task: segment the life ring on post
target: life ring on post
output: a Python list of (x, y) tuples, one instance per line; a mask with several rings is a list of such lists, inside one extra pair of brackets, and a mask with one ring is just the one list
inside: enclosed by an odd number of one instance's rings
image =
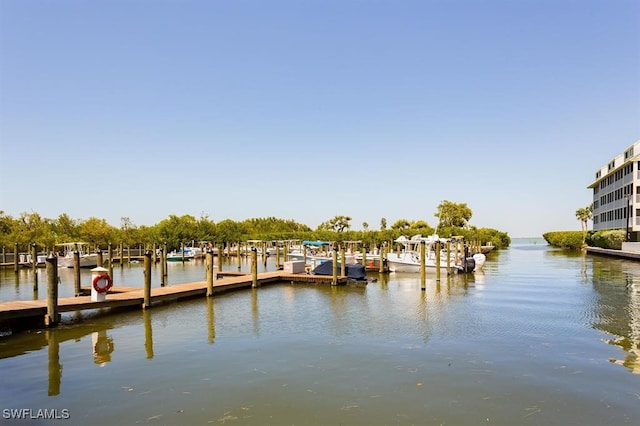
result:
[(93, 280), (93, 288), (99, 293), (107, 293), (110, 288), (112, 287), (113, 283), (111, 277), (106, 273), (99, 273)]

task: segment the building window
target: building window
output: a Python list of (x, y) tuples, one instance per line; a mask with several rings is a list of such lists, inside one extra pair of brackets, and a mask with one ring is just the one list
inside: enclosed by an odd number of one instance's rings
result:
[(624, 159), (627, 160), (629, 158), (633, 157), (633, 151), (634, 153), (633, 145), (631, 148), (626, 151), (624, 155)]

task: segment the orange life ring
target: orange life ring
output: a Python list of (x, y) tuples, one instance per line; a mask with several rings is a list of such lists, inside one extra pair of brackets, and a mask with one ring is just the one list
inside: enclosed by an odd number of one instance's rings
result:
[[(99, 293), (107, 293), (108, 291), (112, 286), (113, 285), (111, 277), (106, 273), (99, 273), (93, 280), (93, 288)], [(100, 283), (104, 280), (106, 280), (106, 285), (102, 286)]]

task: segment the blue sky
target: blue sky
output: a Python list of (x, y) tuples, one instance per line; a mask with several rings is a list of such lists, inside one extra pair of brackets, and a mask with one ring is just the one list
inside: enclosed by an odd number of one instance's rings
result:
[(574, 212), (592, 201), (589, 186), (597, 170), (640, 138), (640, 3), (636, 0), (504, 0), (396, 1), (389, 0), (153, 1), (149, 0), (71, 1), (0, 0), (0, 210), (17, 217), (23, 212), (36, 212), (51, 219), (65, 213), (76, 219), (103, 218), (116, 227), (125, 216), (138, 225), (152, 225), (172, 214), (208, 215), (214, 221), (274, 216), (307, 224), (313, 228), (336, 215), (352, 216), (352, 229), (379, 228), (381, 217), (390, 225), (398, 219), (423, 220), (434, 226), (437, 205), (443, 200), (465, 203), (473, 210), (472, 225), (500, 229), (513, 237), (538, 236), (549, 230), (581, 229)]

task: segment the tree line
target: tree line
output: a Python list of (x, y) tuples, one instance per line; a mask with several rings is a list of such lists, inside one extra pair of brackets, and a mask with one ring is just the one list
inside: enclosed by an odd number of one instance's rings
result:
[(205, 241), (223, 244), (252, 240), (276, 241), (281, 240), (319, 240), (335, 242), (360, 241), (366, 244), (376, 244), (386, 241), (393, 241), (401, 235), (411, 236), (416, 234), (429, 235), (435, 233), (444, 237), (458, 235), (485, 243), (490, 243), (499, 248), (507, 247), (510, 243), (509, 234), (490, 228), (478, 228), (467, 224), (473, 213), (465, 203), (456, 203), (445, 200), (439, 205), (435, 216), (439, 219), (435, 229), (424, 220), (398, 219), (388, 228), (386, 218), (381, 218), (379, 229), (373, 231), (365, 221), (362, 225), (363, 230), (352, 230), (352, 217), (344, 215), (339, 215), (320, 224), (315, 230), (294, 220), (271, 217), (246, 219), (242, 221), (226, 219), (216, 223), (205, 214), (198, 218), (191, 215), (170, 215), (156, 224), (149, 226), (143, 225), (137, 226), (127, 217), (122, 217), (119, 227), (112, 226), (103, 219), (92, 217), (86, 220), (74, 219), (64, 213), (54, 219), (46, 218), (35, 212), (23, 213), (17, 218), (0, 211), (0, 246), (10, 250), (17, 244), (20, 251), (26, 251), (33, 243), (42, 248), (54, 248), (56, 244), (71, 242), (86, 242), (96, 248), (106, 249), (109, 243), (136, 246), (167, 243), (170, 250), (179, 248), (182, 243), (200, 242)]

